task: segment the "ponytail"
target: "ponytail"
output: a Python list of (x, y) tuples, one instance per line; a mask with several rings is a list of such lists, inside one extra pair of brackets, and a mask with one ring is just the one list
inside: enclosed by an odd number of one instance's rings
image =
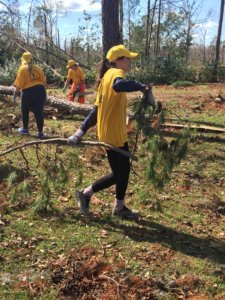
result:
[(111, 66), (109, 63), (108, 59), (105, 58), (105, 59), (100, 62), (97, 66), (98, 70), (98, 75), (97, 79), (95, 83), (95, 86), (98, 87), (104, 75)]
[(32, 61), (28, 62), (30, 63), (27, 63), (28, 72), (30, 76), (31, 79), (35, 79), (35, 75)]

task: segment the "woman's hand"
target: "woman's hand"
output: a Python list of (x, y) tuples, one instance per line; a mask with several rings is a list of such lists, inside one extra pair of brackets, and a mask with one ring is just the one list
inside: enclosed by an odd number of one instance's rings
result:
[(147, 85), (146, 83), (145, 89), (142, 91), (143, 95), (141, 99), (144, 103), (149, 105), (155, 107), (155, 101), (154, 97), (152, 93), (152, 85), (153, 87), (152, 83), (148, 83)]

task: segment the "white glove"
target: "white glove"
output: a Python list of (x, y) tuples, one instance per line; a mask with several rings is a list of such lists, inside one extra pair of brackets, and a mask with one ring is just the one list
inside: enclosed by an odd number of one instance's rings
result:
[(83, 136), (84, 132), (80, 129), (78, 129), (75, 133), (75, 134), (71, 136), (67, 139), (67, 143), (70, 145), (75, 145), (80, 141), (82, 136)]
[(15, 103), (16, 102), (16, 98), (19, 97), (20, 97), (20, 92), (17, 92), (15, 88), (13, 95), (13, 102)]

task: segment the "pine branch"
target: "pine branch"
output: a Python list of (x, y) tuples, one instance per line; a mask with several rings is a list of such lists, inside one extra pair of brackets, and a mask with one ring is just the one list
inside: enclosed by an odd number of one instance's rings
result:
[[(34, 145), (52, 144), (63, 145), (67, 145), (69, 146), (67, 142), (67, 139), (57, 138), (54, 139), (38, 140), (28, 142), (23, 144), (16, 147), (11, 148), (1, 153), (0, 152), (0, 157), (1, 157), (10, 153), (14, 151), (20, 150), (20, 149)], [(131, 160), (138, 161), (138, 158), (132, 154), (126, 151), (108, 144), (101, 142), (84, 141), (80, 141), (76, 146), (76, 147), (83, 146), (102, 146), (108, 149), (110, 149), (119, 153), (130, 158)]]

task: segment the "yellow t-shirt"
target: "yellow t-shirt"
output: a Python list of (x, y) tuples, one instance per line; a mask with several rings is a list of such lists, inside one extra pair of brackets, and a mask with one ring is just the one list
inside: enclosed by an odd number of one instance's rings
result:
[(83, 70), (79, 67), (78, 66), (77, 70), (69, 69), (67, 79), (71, 80), (71, 78), (74, 84), (78, 84), (79, 82), (84, 81), (84, 74)]
[(126, 116), (127, 98), (125, 92), (116, 93), (112, 87), (114, 80), (119, 77), (121, 78), (125, 78), (125, 73), (120, 69), (114, 68), (110, 68), (104, 75), (98, 88), (97, 98), (95, 103), (98, 107), (97, 128), (98, 126), (98, 137), (101, 142), (104, 142), (117, 147), (123, 147), (124, 143), (128, 141), (126, 124)]
[(17, 76), (14, 84), (22, 90), (29, 88), (36, 85), (46, 85), (46, 79), (44, 74), (42, 70), (39, 66), (35, 65), (32, 65), (32, 68), (31, 73), (28, 69), (28, 65), (22, 65), (18, 70)]

